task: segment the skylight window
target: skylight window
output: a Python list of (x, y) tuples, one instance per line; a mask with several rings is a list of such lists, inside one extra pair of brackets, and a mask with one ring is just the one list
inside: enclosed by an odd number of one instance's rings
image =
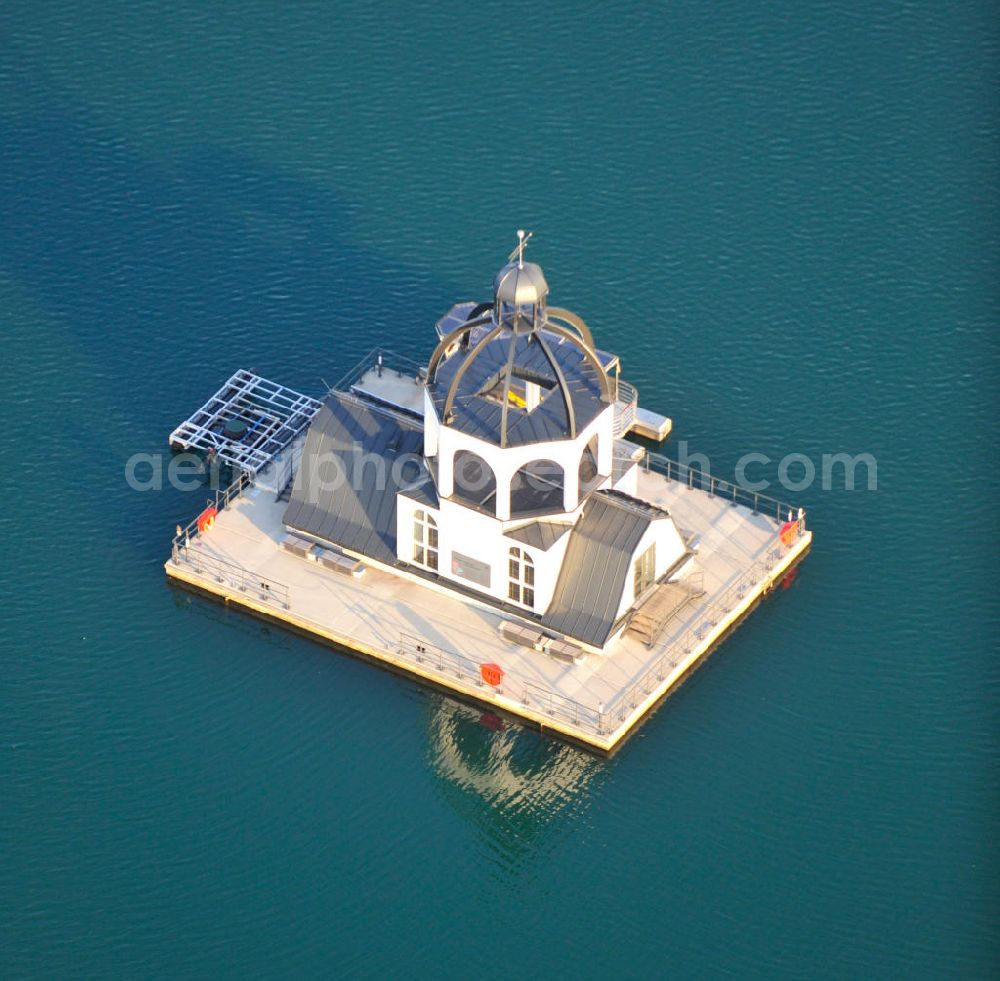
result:
[[(510, 385), (507, 394), (509, 408), (519, 409), (528, 412), (536, 408), (547, 393), (555, 387), (555, 382), (547, 377), (515, 368), (511, 372)], [(492, 382), (482, 394), (492, 401), (502, 404), (506, 387), (505, 380), (501, 377)]]

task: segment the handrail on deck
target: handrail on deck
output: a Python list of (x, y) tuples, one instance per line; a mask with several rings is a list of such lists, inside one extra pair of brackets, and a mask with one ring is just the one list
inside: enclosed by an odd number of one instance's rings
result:
[(376, 346), (370, 351), (334, 385), (331, 391), (346, 392), (370, 370), (377, 367), (383, 370), (394, 371), (400, 376), (406, 375), (416, 378), (422, 377), (425, 367), (415, 360), (388, 349)]
[(613, 422), (613, 435), (616, 439), (628, 432), (634, 423), (638, 406), (638, 393), (634, 386), (620, 379), (616, 380), (616, 395)]
[(634, 406), (638, 404), (638, 393), (636, 387), (619, 378), (616, 382), (616, 401)]
[[(246, 471), (240, 471), (239, 475), (222, 491), (216, 491), (214, 500), (210, 499), (206, 500), (206, 507), (214, 507), (216, 511), (220, 512), (235, 500), (241, 497), (245, 490), (254, 484), (255, 478)], [(172, 541), (173, 548), (187, 547), (192, 539), (196, 537), (199, 533), (198, 527), (199, 517), (195, 517), (185, 528), (179, 528)]]
[[(621, 722), (664, 681), (668, 674), (701, 642), (708, 631), (730, 613), (734, 606), (743, 600), (749, 590), (772, 572), (786, 544), (779, 531), (768, 546), (764, 559), (758, 561), (740, 576), (712, 603), (699, 610), (693, 622), (661, 655), (632, 686), (620, 695), (605, 715), (606, 719)], [(804, 520), (796, 525), (795, 540), (806, 533)]]
[[(241, 592), (255, 594), (263, 601), (278, 604), (284, 609), (290, 608), (290, 597), (287, 585), (241, 566), (191, 547), (192, 543), (200, 534), (197, 517), (183, 529), (179, 528), (172, 541), (172, 558), (174, 562), (187, 564), (200, 574), (210, 576), (220, 583), (224, 582)], [(214, 502), (210, 500), (206, 503), (220, 512), (242, 496), (243, 492), (255, 482), (247, 471), (241, 471), (238, 477), (222, 491), (216, 493)]]
[[(531, 707), (541, 713), (591, 730), (602, 735), (600, 711), (536, 683), (523, 681), (505, 671), (502, 682), (493, 689), (526, 707)], [(420, 666), (433, 668), (443, 675), (447, 674), (481, 688), (487, 687), (481, 672), (481, 664), (465, 656), (442, 648), (407, 632), (401, 632), (397, 652), (399, 656)]]
[(736, 483), (711, 476), (707, 471), (678, 462), (662, 455), (647, 450), (640, 462), (646, 472), (653, 471), (673, 480), (686, 484), (690, 488), (706, 490), (711, 496), (722, 497), (749, 508), (756, 514), (764, 514), (778, 521), (797, 519), (804, 529), (806, 514), (804, 509), (761, 493), (749, 490)]
[(262, 601), (275, 604), (286, 610), (290, 608), (290, 597), (287, 585), (254, 572), (244, 567), (207, 554), (197, 549), (182, 547), (174, 551), (174, 562), (187, 564), (200, 575), (209, 576), (219, 583), (225, 583), (240, 592), (258, 596)]

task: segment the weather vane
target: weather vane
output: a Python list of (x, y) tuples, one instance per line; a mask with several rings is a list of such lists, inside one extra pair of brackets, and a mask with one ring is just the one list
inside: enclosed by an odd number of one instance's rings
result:
[(508, 261), (512, 261), (517, 258), (519, 268), (523, 268), (523, 257), (524, 249), (527, 243), (533, 235), (533, 232), (526, 232), (522, 229), (517, 230), (518, 244), (508, 257)]

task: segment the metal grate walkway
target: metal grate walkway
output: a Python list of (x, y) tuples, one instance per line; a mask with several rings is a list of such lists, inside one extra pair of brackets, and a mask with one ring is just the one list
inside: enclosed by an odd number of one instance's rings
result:
[(239, 370), (196, 412), (173, 431), (169, 438), (170, 446), (213, 454), (221, 461), (254, 477), (258, 473), (311, 422), (322, 406), (322, 402), (244, 370)]

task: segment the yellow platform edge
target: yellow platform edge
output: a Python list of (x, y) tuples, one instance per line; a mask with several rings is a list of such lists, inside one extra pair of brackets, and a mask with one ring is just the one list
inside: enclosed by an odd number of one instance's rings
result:
[(805, 532), (765, 579), (728, 613), (647, 697), (637, 704), (616, 729), (603, 737), (564, 725), (498, 693), (485, 691), (436, 674), (424, 671), (394, 654), (342, 635), (286, 610), (267, 605), (217, 583), (190, 573), (168, 560), (164, 566), (168, 579), (270, 621), (285, 625), (304, 635), (375, 661), (396, 672), (418, 678), (436, 688), (447, 690), (467, 700), (501, 710), (505, 713), (531, 723), (544, 733), (553, 733), (571, 742), (604, 754), (612, 754), (654, 709), (680, 686), (685, 679), (778, 582), (805, 556), (811, 546), (812, 532)]

